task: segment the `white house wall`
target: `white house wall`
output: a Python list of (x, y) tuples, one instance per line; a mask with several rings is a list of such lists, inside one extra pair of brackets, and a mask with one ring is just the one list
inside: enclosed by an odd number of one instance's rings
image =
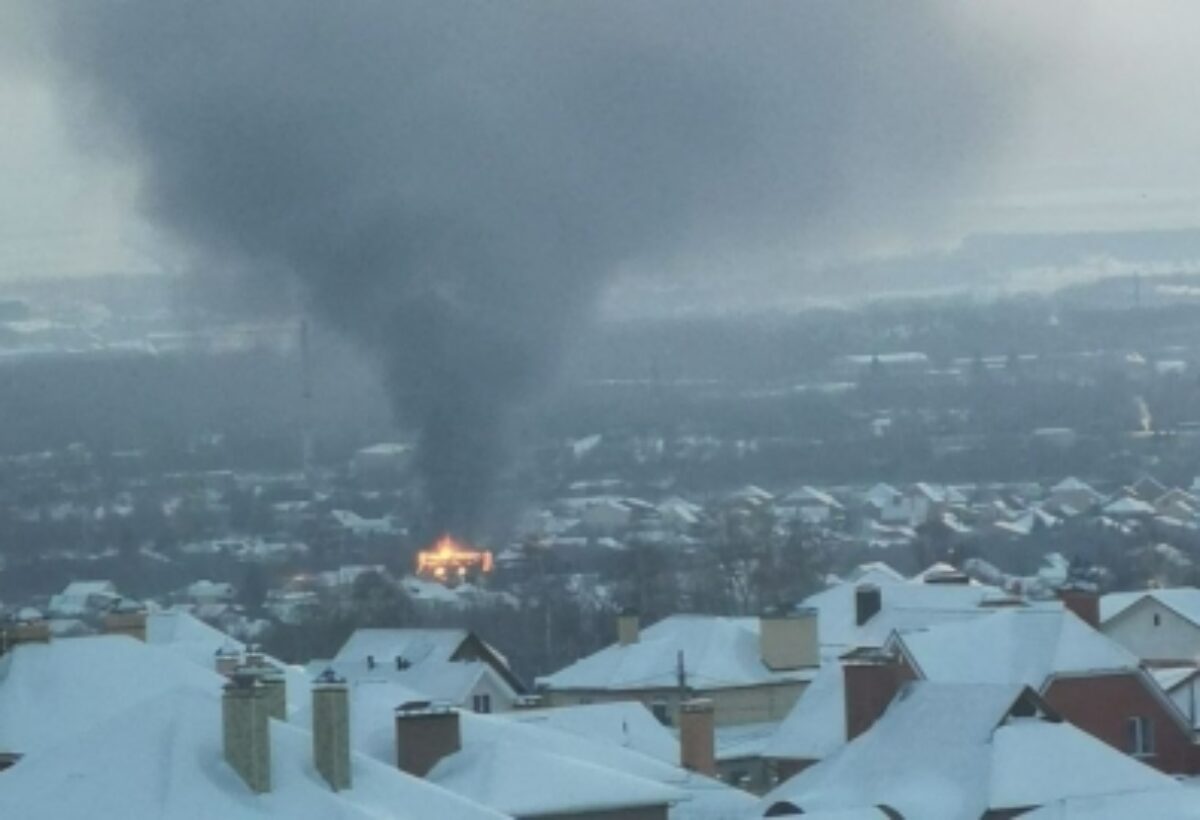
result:
[[(1148, 596), (1104, 624), (1101, 629), (1106, 635), (1128, 649), (1144, 661), (1180, 661), (1193, 662), (1200, 658), (1200, 627)], [(1157, 626), (1154, 620), (1158, 615)]]

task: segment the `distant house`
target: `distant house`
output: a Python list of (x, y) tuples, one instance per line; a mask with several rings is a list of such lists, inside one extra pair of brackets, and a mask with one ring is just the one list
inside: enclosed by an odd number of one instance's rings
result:
[(1154, 505), (1131, 495), (1123, 495), (1105, 504), (1102, 510), (1103, 514), (1114, 519), (1124, 519), (1147, 518), (1155, 515), (1156, 511)]
[(1200, 663), (1200, 589), (1184, 587), (1178, 588), (1115, 593), (1103, 596), (1100, 603), (1101, 629), (1106, 635), (1150, 665), (1183, 665)]
[(329, 665), (340, 675), (355, 685), (378, 683), (397, 685), (427, 698), (482, 713), (509, 711), (527, 690), (500, 653), (473, 633), (463, 629), (358, 629), (350, 636)]
[(820, 659), (816, 612), (806, 611), (798, 614), (744, 618), (692, 615), (669, 616), (642, 631), (635, 615), (622, 615), (618, 627), (618, 642), (536, 681), (549, 706), (628, 701), (640, 701), (665, 724), (678, 725), (682, 703), (700, 696), (714, 702), (716, 725), (725, 726), (781, 720), (815, 674)]
[(1183, 522), (1190, 522), (1200, 514), (1200, 500), (1194, 495), (1176, 487), (1159, 496), (1153, 503), (1157, 515)]
[(61, 592), (51, 597), (48, 606), (48, 612), (51, 616), (61, 618), (74, 618), (95, 615), (106, 610), (121, 597), (113, 583), (109, 581), (98, 580), (72, 582)]
[(363, 538), (373, 536), (386, 536), (398, 534), (401, 530), (390, 517), (372, 518), (367, 518), (349, 510), (338, 509), (331, 512), (330, 516), (335, 527), (357, 538)]
[(214, 582), (206, 580), (199, 580), (187, 586), (183, 593), (190, 603), (199, 605), (229, 603), (235, 598), (236, 591), (233, 585), (227, 582)]
[(810, 486), (805, 486), (783, 497), (778, 504), (779, 513), (783, 516), (809, 525), (824, 525), (843, 515), (845, 511), (842, 503), (828, 493)]
[(1078, 513), (1085, 512), (1103, 501), (1103, 496), (1084, 481), (1074, 477), (1068, 477), (1052, 487), (1045, 503), (1053, 509), (1069, 508)]

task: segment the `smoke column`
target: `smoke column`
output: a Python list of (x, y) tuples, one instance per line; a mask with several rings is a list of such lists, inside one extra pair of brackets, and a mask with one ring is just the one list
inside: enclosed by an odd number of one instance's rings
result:
[(779, 243), (853, 243), (864, 236), (896, 234), (935, 219), (984, 162), (1014, 102), (988, 55), (988, 33), (955, 3), (609, 0), (605, 2), (358, 2), (238, 0), (110, 2), (64, 3), (50, 18), (64, 85), (86, 140), (136, 159), (145, 214), (195, 255), (197, 274), (221, 281), (228, 271), (261, 282), (296, 280), (314, 312), (370, 352), (387, 378), (399, 420), (421, 429), (419, 461), (436, 526), (467, 534), (478, 525), (504, 454), (509, 411), (543, 384), (613, 271), (630, 260), (667, 265), (680, 254), (726, 254)]

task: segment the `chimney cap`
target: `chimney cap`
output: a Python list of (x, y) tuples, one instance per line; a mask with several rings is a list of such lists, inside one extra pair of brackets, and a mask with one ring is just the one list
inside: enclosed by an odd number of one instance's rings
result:
[(419, 701), (410, 701), (403, 703), (396, 707), (395, 712), (397, 718), (401, 718), (434, 715), (454, 714), (458, 712), (451, 703), (447, 701), (423, 700)]
[(336, 671), (331, 667), (327, 667), (324, 671), (314, 679), (314, 684), (319, 686), (324, 685), (346, 685), (346, 679), (338, 675)]
[(764, 608), (760, 614), (760, 618), (765, 619), (797, 619), (815, 616), (818, 614), (818, 608), (809, 606), (792, 606), (778, 605)]
[(255, 689), (260, 687), (260, 683), (259, 676), (249, 671), (244, 667), (239, 667), (230, 674), (227, 682), (224, 686), (225, 691), (233, 691), (237, 690), (246, 691)]
[(627, 606), (620, 609), (618, 613), (619, 617), (640, 617), (640, 611), (635, 607), (631, 606)]
[(710, 713), (714, 711), (714, 703), (712, 699), (708, 698), (693, 698), (682, 703), (680, 708), (685, 713)]

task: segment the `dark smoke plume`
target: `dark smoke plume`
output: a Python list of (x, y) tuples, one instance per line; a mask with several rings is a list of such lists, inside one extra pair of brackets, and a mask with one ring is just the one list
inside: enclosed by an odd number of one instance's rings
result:
[(141, 165), (145, 213), (198, 255), (200, 272), (237, 270), (247, 277), (290, 277), (300, 282), (313, 309), (376, 356), (387, 377), (400, 418), (422, 429), (420, 461), (437, 526), (469, 532), (477, 523), (503, 454), (508, 412), (542, 384), (614, 269), (632, 260), (665, 265), (680, 254), (725, 254), (765, 245), (851, 242), (861, 235), (897, 233), (936, 215), (1008, 116), (1008, 103), (982, 54), (985, 35), (960, 18), (960, 3), (613, 0), (586, 2), (243, 0), (109, 2), (64, 3), (53, 20), (58, 50), (82, 130), (97, 130)]

